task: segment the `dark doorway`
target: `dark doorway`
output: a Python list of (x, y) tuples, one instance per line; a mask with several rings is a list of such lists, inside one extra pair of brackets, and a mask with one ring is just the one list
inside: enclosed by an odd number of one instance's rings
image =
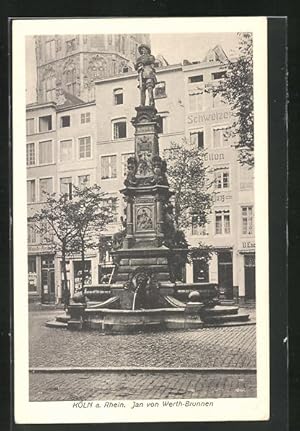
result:
[(232, 253), (230, 252), (218, 252), (218, 273), (219, 289), (220, 297), (226, 299), (233, 299), (233, 274)]
[(54, 264), (54, 260), (53, 256), (42, 256), (41, 275), (41, 303), (55, 303), (55, 281)]
[(244, 255), (245, 282), (245, 299), (248, 300), (255, 300), (255, 256), (254, 254)]

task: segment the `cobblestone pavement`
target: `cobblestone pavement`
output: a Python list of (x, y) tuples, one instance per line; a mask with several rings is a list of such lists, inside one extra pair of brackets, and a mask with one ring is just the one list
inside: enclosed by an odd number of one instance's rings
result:
[(223, 398), (256, 397), (256, 376), (251, 374), (240, 375), (236, 374), (196, 373), (158, 373), (91, 373), (45, 374), (30, 374), (30, 401), (71, 401), (86, 400), (143, 399), (155, 399)]
[(48, 328), (44, 326), (45, 321), (53, 319), (60, 311), (50, 312), (30, 312), (30, 367), (118, 367), (122, 366), (145, 367), (256, 367), (256, 345), (255, 326), (239, 326), (212, 328), (206, 328), (197, 330), (150, 333), (142, 333), (131, 335), (103, 335), (97, 331), (83, 332), (75, 332), (62, 329)]

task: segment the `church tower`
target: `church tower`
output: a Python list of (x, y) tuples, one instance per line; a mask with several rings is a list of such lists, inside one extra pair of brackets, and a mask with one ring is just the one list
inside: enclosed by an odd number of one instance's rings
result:
[(35, 36), (37, 75), (37, 99), (38, 103), (50, 101), (56, 101), (59, 96), (65, 92), (77, 97), (86, 102), (94, 100), (95, 96), (94, 81), (99, 79), (133, 71), (133, 63), (137, 55), (137, 48), (141, 43), (150, 44), (150, 36), (145, 34), (102, 34), (98, 35), (69, 35)]

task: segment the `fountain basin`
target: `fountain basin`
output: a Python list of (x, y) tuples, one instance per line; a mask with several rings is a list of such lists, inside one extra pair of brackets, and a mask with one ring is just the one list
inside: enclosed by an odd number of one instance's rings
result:
[(79, 307), (76, 308), (76, 317), (74, 316), (71, 304), (69, 311), (71, 317), (68, 323), (68, 329), (75, 329), (79, 330), (84, 329), (92, 329), (107, 333), (131, 333), (141, 331), (151, 331), (185, 329), (194, 329), (203, 327), (203, 323), (198, 311), (193, 307), (162, 308), (152, 309), (125, 310), (119, 309), (99, 309), (81, 308), (81, 316), (78, 318)]

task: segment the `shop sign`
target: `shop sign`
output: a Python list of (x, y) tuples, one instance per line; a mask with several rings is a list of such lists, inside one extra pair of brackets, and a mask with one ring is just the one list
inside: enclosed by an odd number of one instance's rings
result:
[(229, 120), (231, 116), (231, 112), (229, 111), (220, 111), (222, 112), (201, 113), (192, 114), (188, 115), (187, 120), (187, 124), (190, 125), (198, 125), (216, 122), (224, 121), (224, 120), (228, 121)]
[(205, 161), (217, 161), (224, 160), (225, 156), (224, 157), (224, 153), (207, 153), (204, 158)]
[(242, 241), (241, 244), (242, 247), (240, 247), (244, 250), (250, 249), (254, 249), (255, 247), (255, 242), (250, 240), (251, 241)]
[(216, 202), (223, 202), (227, 201), (232, 200), (232, 195), (231, 195), (218, 194), (213, 196), (213, 201)]

